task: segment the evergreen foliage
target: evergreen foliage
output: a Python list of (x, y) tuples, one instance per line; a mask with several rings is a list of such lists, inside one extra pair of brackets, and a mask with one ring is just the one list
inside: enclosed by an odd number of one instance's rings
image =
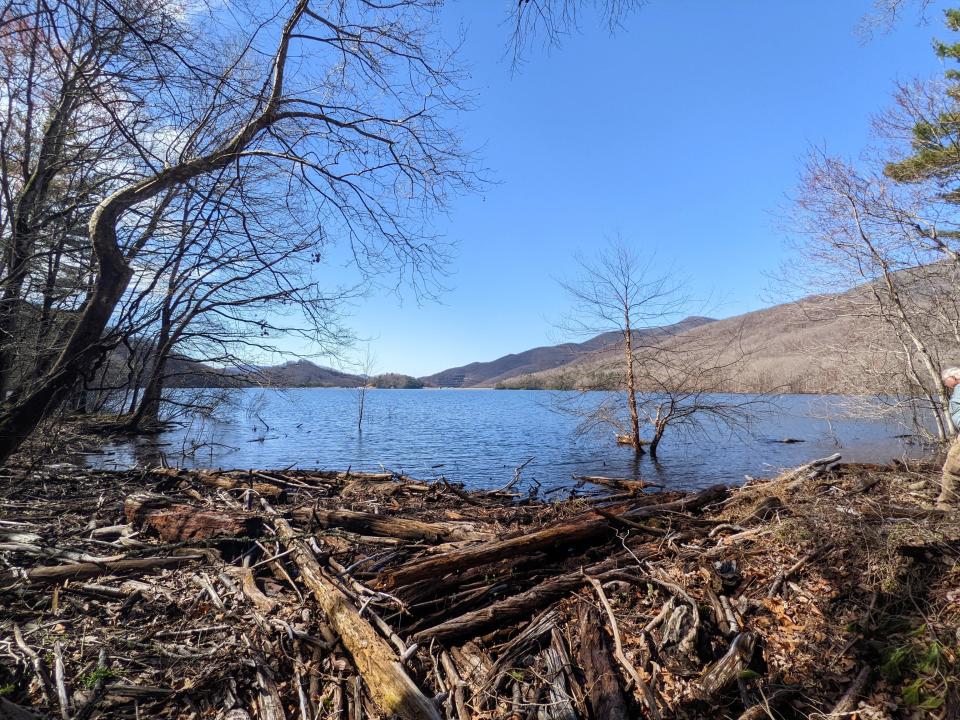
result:
[[(943, 104), (928, 118), (918, 120), (913, 127), (912, 154), (898, 161), (886, 164), (885, 175), (898, 182), (911, 183), (934, 181), (943, 187), (941, 195), (947, 202), (960, 203), (960, 70), (952, 68), (945, 71), (946, 86), (943, 96)], [(960, 42), (934, 41), (934, 50), (942, 60), (960, 62)], [(952, 32), (960, 32), (960, 9), (945, 10), (945, 23)]]

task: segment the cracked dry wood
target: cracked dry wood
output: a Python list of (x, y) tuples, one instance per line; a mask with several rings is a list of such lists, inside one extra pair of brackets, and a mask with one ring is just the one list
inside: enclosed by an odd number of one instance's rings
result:
[[(291, 556), (300, 571), (300, 578), (312, 592), (332, 628), (350, 655), (376, 705), (388, 715), (395, 715), (405, 720), (441, 720), (441, 716), (429, 698), (424, 695), (403, 668), (397, 656), (387, 643), (359, 613), (342, 591), (323, 575), (320, 564), (307, 545), (299, 538), (286, 520), (274, 514), (272, 521), (278, 537), (286, 546), (294, 551)], [(265, 501), (266, 511), (275, 513)]]

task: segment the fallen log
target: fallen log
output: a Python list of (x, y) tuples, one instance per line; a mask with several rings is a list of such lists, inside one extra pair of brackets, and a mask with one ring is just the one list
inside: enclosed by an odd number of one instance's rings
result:
[[(616, 568), (621, 558), (611, 558), (584, 569), (579, 569), (544, 581), (527, 590), (417, 632), (412, 639), (421, 643), (433, 639), (443, 642), (448, 642), (474, 638), (493, 628), (509, 625), (536, 612), (577, 589), (587, 582), (586, 574), (603, 576), (603, 574)], [(634, 549), (634, 554), (643, 559), (653, 556), (660, 550), (655, 544)]]
[(39, 715), (27, 709), (13, 703), (0, 696), (0, 720), (44, 720), (45, 716)]
[(627, 657), (623, 650), (621, 636), (616, 618), (599, 580), (588, 576), (588, 580), (593, 587), (605, 611), (610, 628), (614, 644), (613, 655), (630, 678), (633, 684), (642, 694), (648, 710), (648, 716), (656, 720), (661, 720), (662, 716), (659, 710), (656, 698), (649, 684), (639, 674), (630, 658)]
[(573, 475), (573, 479), (578, 480), (578, 485), (587, 484), (592, 484), (610, 488), (622, 491), (635, 492), (641, 492), (648, 487), (664, 487), (661, 485), (653, 484), (640, 480), (635, 480), (624, 478), (617, 478), (601, 476), (581, 475)]
[(150, 475), (172, 478), (195, 479), (207, 485), (227, 490), (240, 489), (252, 489), (260, 496), (272, 499), (279, 498), (286, 494), (286, 488), (273, 483), (261, 482), (245, 479), (235, 478), (220, 472), (205, 470), (186, 470), (170, 468), (151, 468)]
[(843, 458), (839, 452), (832, 455), (812, 461), (789, 472), (782, 480), (786, 485), (787, 491), (794, 491), (800, 487), (805, 483), (818, 477), (829, 470)]
[(124, 513), (129, 523), (156, 535), (166, 542), (174, 543), (219, 538), (256, 537), (262, 532), (262, 521), (258, 516), (234, 511), (212, 510), (175, 502), (164, 496), (145, 493), (137, 493), (127, 497), (124, 502)]
[(327, 510), (311, 507), (301, 507), (293, 510), (291, 516), (298, 521), (312, 523), (323, 528), (339, 527), (356, 533), (418, 541), (427, 541), (432, 543), (487, 540), (492, 536), (488, 533), (480, 533), (467, 528), (464, 523), (430, 523), (406, 518), (355, 511), (343, 510)]
[(618, 678), (619, 674), (611, 662), (611, 648), (603, 630), (603, 622), (594, 606), (583, 603), (581, 607), (581, 638), (579, 658), (587, 690), (587, 702), (594, 718), (603, 718), (607, 720), (628, 720), (631, 716)]
[(847, 714), (855, 708), (868, 683), (871, 674), (871, 670), (870, 666), (864, 666), (830, 712), (828, 716), (839, 717)]
[[(589, 512), (573, 520), (566, 520), (551, 524), (537, 531), (514, 536), (506, 539), (491, 541), (410, 563), (385, 574), (381, 584), (385, 588), (392, 588), (411, 584), (424, 579), (437, 579), (446, 575), (500, 560), (604, 538), (611, 531), (608, 519), (596, 512)], [(725, 486), (717, 485), (675, 501), (654, 505), (647, 505), (620, 513), (621, 517), (632, 519), (646, 517), (666, 512), (678, 512), (697, 509), (723, 498), (728, 493)]]
[(501, 625), (505, 626), (548, 605), (580, 587), (585, 581), (583, 573), (578, 570), (543, 582), (523, 592), (474, 611), (462, 615), (416, 633), (412, 639), (420, 643), (433, 639), (448, 643), (456, 640), (473, 638)]
[(712, 697), (729, 684), (736, 680), (749, 663), (753, 653), (754, 643), (754, 637), (752, 633), (742, 632), (735, 637), (724, 656), (705, 671), (696, 684), (695, 694), (704, 699), (708, 699)]
[[(388, 716), (395, 715), (405, 720), (442, 720), (438, 710), (420, 690), (406, 672), (396, 655), (387, 643), (359, 613), (340, 589), (324, 576), (320, 564), (307, 545), (299, 539), (289, 523), (281, 517), (274, 515), (273, 525), (278, 537), (292, 552), (291, 557), (300, 571), (300, 578), (313, 594), (333, 630), (340, 639), (358, 670), (375, 704)], [(277, 512), (264, 503), (268, 512)]]
[[(554, 645), (549, 645), (542, 651), (546, 672), (543, 679), (546, 685), (546, 694), (544, 710), (539, 716), (549, 720), (579, 720), (579, 716), (571, 700), (572, 696), (564, 670), (563, 660)], [(554, 628), (552, 635), (557, 632)]]
[(164, 568), (177, 567), (188, 562), (203, 559), (204, 555), (180, 555), (174, 556), (119, 560), (95, 563), (80, 563), (67, 565), (43, 566), (21, 571), (16, 570), (0, 573), (0, 591), (23, 583), (32, 584), (56, 583), (66, 580), (74, 580), (133, 571), (143, 571)]

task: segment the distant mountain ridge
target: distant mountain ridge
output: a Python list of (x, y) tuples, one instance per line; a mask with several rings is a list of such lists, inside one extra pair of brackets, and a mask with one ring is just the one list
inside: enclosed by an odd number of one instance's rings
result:
[[(716, 363), (736, 365), (735, 375), (724, 382), (724, 392), (764, 392), (866, 394), (911, 390), (900, 385), (904, 380), (902, 342), (877, 314), (870, 282), (840, 293), (811, 296), (697, 326), (670, 337), (667, 346), (717, 348)], [(583, 356), (563, 366), (515, 376), (500, 383), (499, 387), (513, 389), (613, 388), (625, 385), (623, 362), (613, 347)], [(948, 283), (955, 283), (951, 268), (935, 264), (899, 271), (900, 294), (912, 303), (912, 313), (922, 314), (922, 308), (937, 294), (948, 296)], [(928, 338), (929, 347), (944, 365), (960, 364), (960, 345), (952, 334)]]
[(248, 380), (253, 383), (281, 387), (355, 387), (366, 383), (366, 379), (362, 376), (339, 371), (332, 368), (317, 365), (307, 360), (301, 359), (283, 363), (275, 366), (258, 367), (252, 372), (246, 374)]
[[(564, 343), (556, 345), (536, 347), (519, 353), (509, 354), (491, 361), (471, 363), (463, 366), (451, 368), (420, 378), (425, 385), (437, 387), (493, 387), (502, 382), (523, 375), (529, 375), (558, 368), (600, 351), (615, 347), (621, 340), (620, 332), (607, 332), (580, 343)], [(710, 317), (690, 316), (674, 324), (634, 331), (634, 337), (649, 341), (651, 336), (661, 335), (665, 337), (682, 333), (717, 321)]]
[(367, 386), (384, 389), (413, 389), (422, 387), (422, 382), (412, 376), (396, 373), (386, 373), (370, 376), (347, 373), (303, 359), (293, 360), (271, 366), (251, 365), (239, 368), (215, 368), (188, 358), (177, 356), (168, 361), (168, 387), (248, 387), (255, 386), (289, 388), (302, 387), (337, 388), (352, 388)]
[(356, 387), (368, 383), (368, 378), (319, 365), (303, 359), (289, 361), (273, 366), (250, 366), (243, 368), (216, 368), (185, 357), (177, 356), (168, 361), (167, 369), (168, 377), (167, 387), (244, 387), (257, 386), (280, 387)]

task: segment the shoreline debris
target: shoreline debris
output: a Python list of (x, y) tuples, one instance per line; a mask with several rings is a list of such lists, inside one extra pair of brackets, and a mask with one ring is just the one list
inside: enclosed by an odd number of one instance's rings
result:
[(935, 671), (930, 669), (928, 644), (959, 627), (956, 592), (960, 519), (925, 508), (923, 492), (906, 489), (935, 471), (918, 465), (846, 466), (833, 456), (740, 488), (708, 487), (694, 492), (658, 491), (602, 477), (608, 493), (548, 502), (509, 493), (471, 492), (445, 480), (432, 483), (386, 473), (144, 469), (112, 471), (59, 467), (6, 467), (0, 495), (0, 717), (127, 718), (415, 718), (469, 720), (488, 718), (788, 718), (858, 710), (864, 718), (892, 717), (919, 707), (957, 707), (953, 649), (939, 640)]

